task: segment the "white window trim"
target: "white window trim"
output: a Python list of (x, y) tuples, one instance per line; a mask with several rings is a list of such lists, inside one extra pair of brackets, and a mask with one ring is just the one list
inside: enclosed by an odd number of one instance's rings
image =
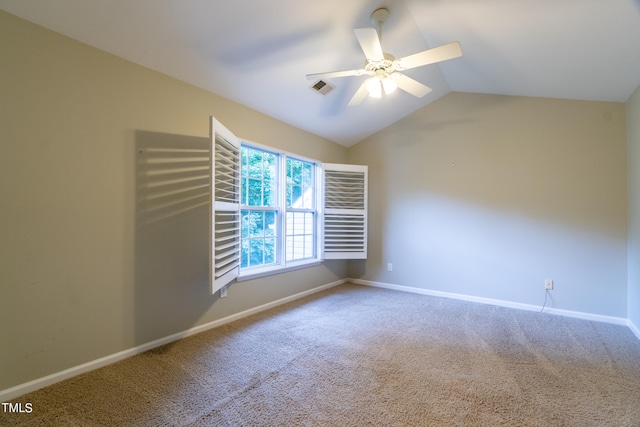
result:
[[(322, 181), (323, 163), (315, 159), (271, 147), (239, 137), (241, 147), (245, 146), (273, 153), (279, 156), (278, 187), (279, 191), (278, 196), (279, 201), (278, 206), (279, 217), (278, 221), (281, 225), (278, 236), (278, 253), (276, 259), (276, 263), (264, 266), (239, 268), (239, 273), (236, 279), (238, 282), (245, 281), (319, 265), (323, 263), (322, 254), (322, 228), (321, 224), (322, 218)], [(316, 215), (315, 224), (315, 257), (300, 260), (286, 261), (286, 181), (286, 167), (284, 161), (287, 157), (307, 162), (313, 163), (315, 167), (315, 198), (314, 202)]]

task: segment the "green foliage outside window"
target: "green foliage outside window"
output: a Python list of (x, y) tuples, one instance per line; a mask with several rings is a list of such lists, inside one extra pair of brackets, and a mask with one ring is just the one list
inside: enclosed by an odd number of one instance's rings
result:
[(313, 182), (313, 164), (299, 160), (289, 158), (287, 161), (287, 188), (286, 192), (287, 198), (287, 207), (308, 208), (312, 208), (313, 207), (311, 198), (304, 199), (305, 192), (312, 188)]
[(241, 240), (242, 238), (241, 267), (246, 267), (260, 265), (271, 264), (276, 262), (276, 243), (277, 239), (276, 226), (276, 213), (272, 211), (266, 211), (241, 210), (242, 221)]
[(274, 207), (277, 203), (277, 154), (255, 149), (243, 147), (241, 151), (242, 155), (242, 197), (241, 204), (249, 206), (267, 206)]

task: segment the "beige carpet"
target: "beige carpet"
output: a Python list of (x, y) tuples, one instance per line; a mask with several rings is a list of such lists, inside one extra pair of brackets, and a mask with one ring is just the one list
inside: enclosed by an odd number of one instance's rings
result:
[(32, 414), (0, 414), (0, 425), (129, 426), (497, 426), (640, 426), (640, 342), (626, 327), (354, 285), (344, 285), (180, 341), (13, 400), (33, 404)]

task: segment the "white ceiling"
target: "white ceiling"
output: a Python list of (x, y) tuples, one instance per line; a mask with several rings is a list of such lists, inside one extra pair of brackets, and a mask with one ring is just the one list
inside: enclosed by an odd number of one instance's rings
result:
[[(174, 77), (346, 146), (351, 145), (452, 91), (604, 101), (625, 102), (640, 83), (640, 0), (231, 0), (0, 0), (0, 8), (8, 12), (123, 58)], [(400, 91), (381, 99), (367, 98), (360, 106), (346, 107), (348, 102), (365, 76), (329, 79), (336, 89), (324, 97), (308, 88), (315, 82), (305, 79), (307, 73), (359, 68), (364, 65), (364, 56), (353, 33), (354, 28), (371, 27), (369, 16), (377, 7), (389, 8), (390, 17), (384, 25), (382, 43), (384, 51), (400, 57), (453, 41), (460, 41), (464, 53), (461, 58), (406, 71), (407, 75), (431, 87), (433, 91), (420, 100)]]

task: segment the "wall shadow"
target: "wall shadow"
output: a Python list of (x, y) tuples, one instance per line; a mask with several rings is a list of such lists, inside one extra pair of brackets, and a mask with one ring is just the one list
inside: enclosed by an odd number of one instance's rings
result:
[(194, 327), (218, 298), (209, 294), (208, 285), (209, 200), (210, 150), (208, 138), (143, 131), (135, 131), (136, 180), (135, 269), (133, 316), (136, 346)]

